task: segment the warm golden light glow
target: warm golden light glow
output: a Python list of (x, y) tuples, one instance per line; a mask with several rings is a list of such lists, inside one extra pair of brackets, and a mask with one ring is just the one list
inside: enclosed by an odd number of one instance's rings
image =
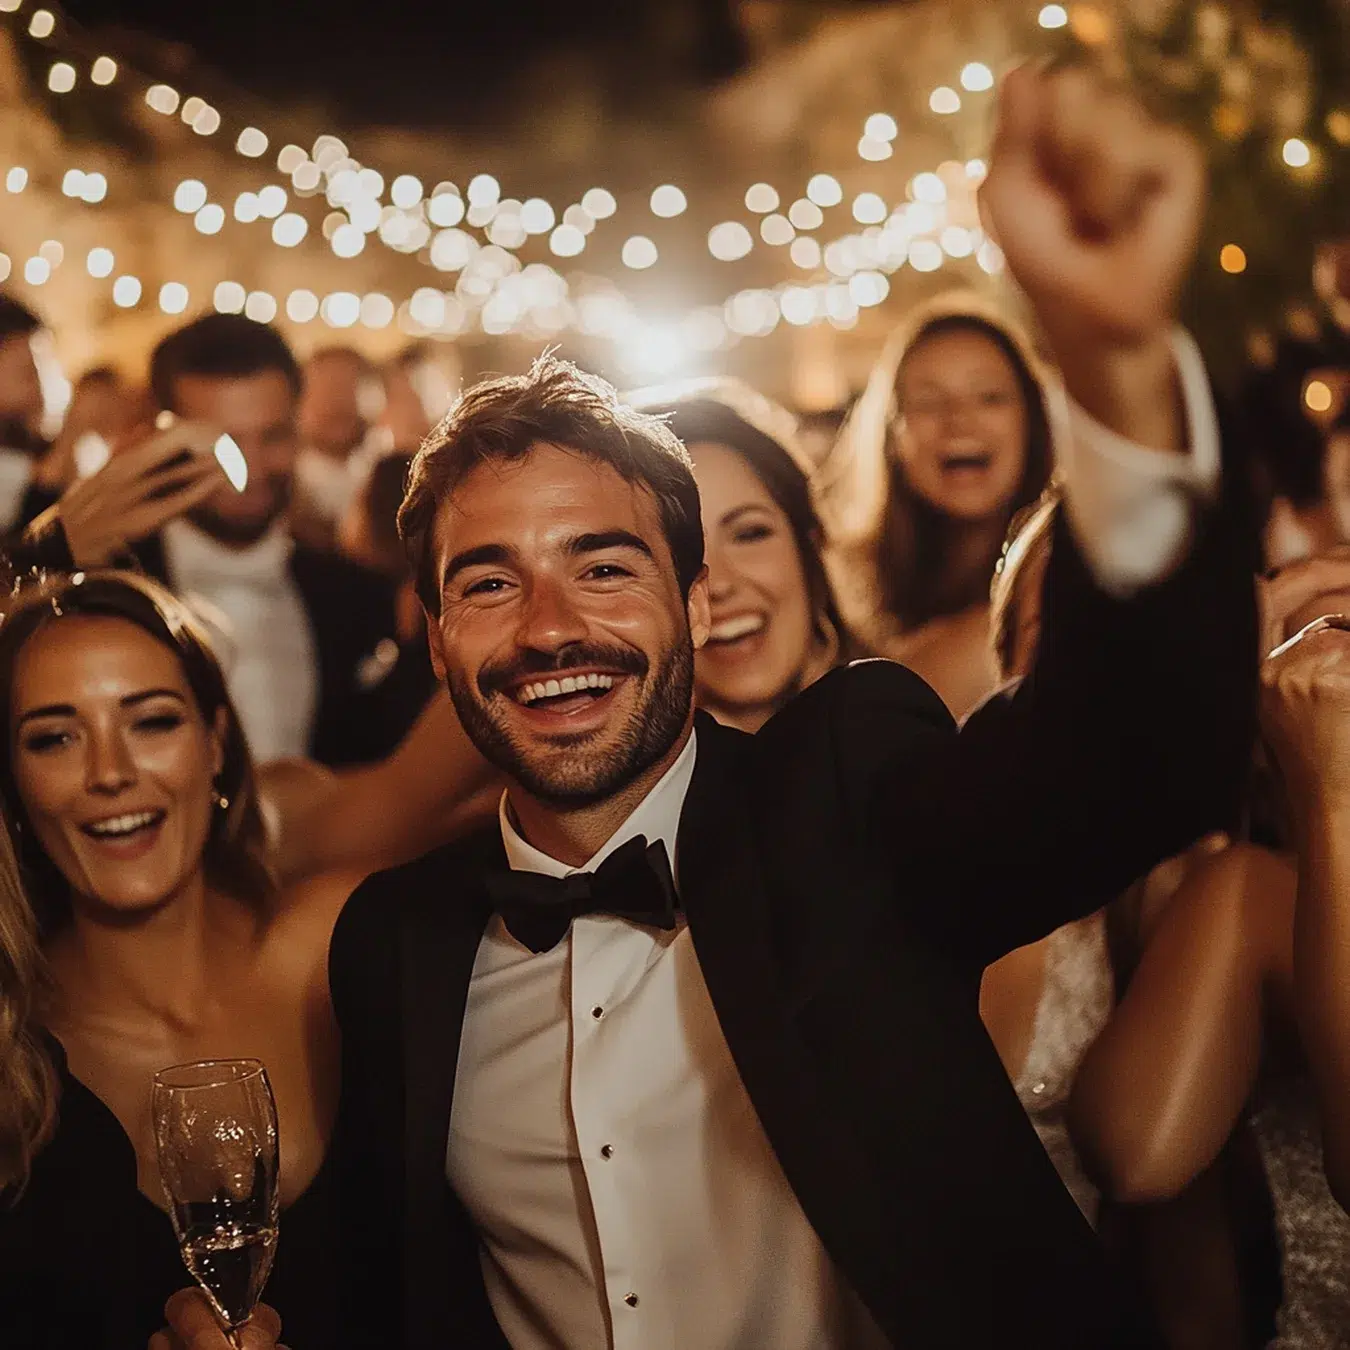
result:
[(1304, 393), (1304, 402), (1309, 410), (1318, 413), (1325, 413), (1332, 407), (1333, 399), (1332, 391), (1328, 385), (1321, 380), (1313, 379), (1307, 383)]
[(1231, 274), (1239, 274), (1246, 270), (1247, 260), (1244, 250), (1238, 244), (1230, 243), (1223, 246), (1220, 251), (1219, 258), (1220, 267), (1225, 272)]

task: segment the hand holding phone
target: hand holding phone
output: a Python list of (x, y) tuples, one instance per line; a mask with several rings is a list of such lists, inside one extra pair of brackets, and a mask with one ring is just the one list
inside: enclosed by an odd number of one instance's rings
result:
[(91, 567), (105, 564), (128, 545), (157, 533), (167, 522), (189, 512), (227, 485), (241, 492), (248, 476), (242, 453), (232, 438), (204, 425), (175, 419), (134, 448), (113, 456), (97, 473), (76, 482), (34, 525), (41, 528), (50, 516), (61, 523), (72, 558), (78, 566)]

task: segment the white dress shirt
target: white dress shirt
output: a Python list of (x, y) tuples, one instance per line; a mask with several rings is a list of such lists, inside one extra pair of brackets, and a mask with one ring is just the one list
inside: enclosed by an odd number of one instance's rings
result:
[(17, 528), (24, 497), (31, 483), (35, 464), (34, 457), (24, 451), (8, 447), (0, 447), (0, 532)]
[(229, 690), (255, 762), (307, 754), (319, 695), (316, 647), (308, 613), (288, 567), (293, 545), (286, 527), (280, 523), (258, 542), (243, 548), (228, 548), (184, 520), (169, 522), (162, 534), (169, 580), (174, 592), (195, 609), (213, 632)]
[[(665, 932), (604, 915), (576, 919), (568, 936), (550, 952), (531, 954), (494, 918), (480, 944), (468, 994), (447, 1147), (447, 1176), (478, 1228), (488, 1296), (513, 1350), (868, 1350), (888, 1344), (828, 1258), (789, 1187), (733, 1065), (686, 926)], [(1160, 578), (1184, 556), (1195, 498), (1214, 492), (1220, 471), (1217, 428), (1202, 365), (1189, 338), (1176, 341), (1193, 448), (1188, 456), (1165, 456), (1122, 441), (1061, 399), (1056, 419), (1070, 520), (1101, 583), (1120, 593)], [(593, 868), (638, 833), (664, 842), (678, 878), (677, 830), (697, 751), (693, 736), (673, 766), (584, 869), (567, 868), (520, 837), (503, 797), (499, 823), (510, 866), (556, 876)]]

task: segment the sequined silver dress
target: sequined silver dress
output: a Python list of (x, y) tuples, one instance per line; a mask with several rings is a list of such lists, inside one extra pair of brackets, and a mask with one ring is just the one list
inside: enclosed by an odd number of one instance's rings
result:
[(1271, 1350), (1350, 1350), (1350, 1219), (1333, 1198), (1326, 1182), (1322, 1162), (1320, 1124), (1311, 1084), (1306, 1078), (1287, 1077), (1261, 1084), (1251, 1121), (1259, 1143), (1274, 1205), (1281, 1251), (1284, 1299), (1277, 1318), (1277, 1334)]
[(1076, 1073), (1086, 1052), (1108, 1021), (1114, 1006), (1114, 981), (1108, 951), (1104, 913), (1098, 913), (1056, 930), (1048, 939), (1044, 979), (1028, 1054), (1014, 1085), (1050, 1158), (1085, 1216), (1095, 1226), (1101, 1197), (1084, 1172), (1068, 1132), (1066, 1117), (1067, 1103)]

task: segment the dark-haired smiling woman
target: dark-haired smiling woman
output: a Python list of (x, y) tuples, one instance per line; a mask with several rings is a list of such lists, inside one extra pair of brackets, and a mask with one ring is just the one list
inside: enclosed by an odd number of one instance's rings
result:
[(319, 881), (282, 891), (274, 886), (263, 862), (263, 835), (245, 743), (214, 656), (184, 610), (160, 586), (122, 573), (93, 573), (32, 584), (11, 603), (0, 631), (0, 705), (4, 729), (0, 795), (23, 886), (0, 891), (0, 907), (29, 909), (3, 917), (12, 931), (35, 930), (44, 967), (0, 992), (6, 1019), (32, 1018), (6, 1046), (28, 1047), (24, 1077), (56, 1084), (56, 1116), (45, 1125), (36, 1111), (0, 1142), (0, 1345), (125, 1350), (143, 1346), (163, 1322), (167, 1296), (189, 1283), (166, 1213), (156, 1165), (150, 1114), (151, 1078), (164, 1066), (201, 1059), (255, 1057), (265, 1062), (276, 1094), (280, 1122), (282, 1233), (267, 1299), (286, 1316), (291, 1343), (321, 1348), (335, 1340), (328, 1254), (334, 1235), (323, 1168), (337, 1091), (337, 1043), (324, 974), (328, 937), (349, 885)]

